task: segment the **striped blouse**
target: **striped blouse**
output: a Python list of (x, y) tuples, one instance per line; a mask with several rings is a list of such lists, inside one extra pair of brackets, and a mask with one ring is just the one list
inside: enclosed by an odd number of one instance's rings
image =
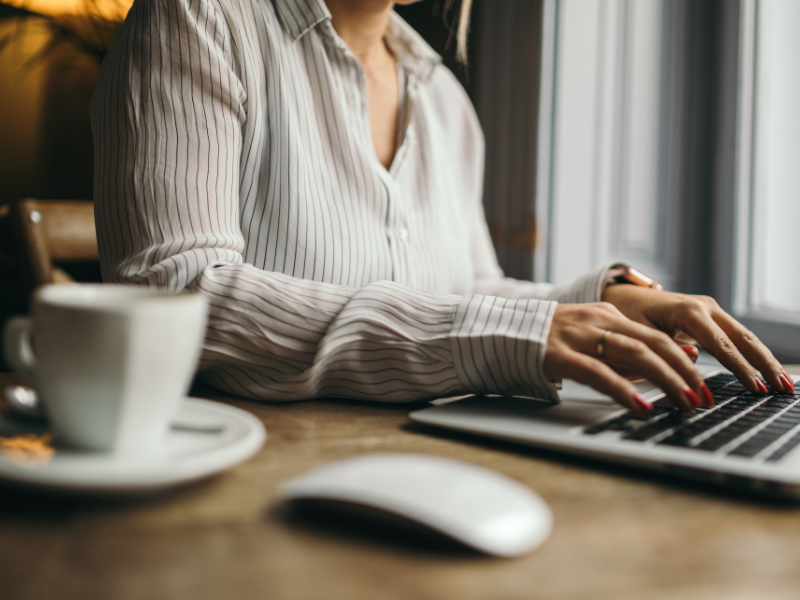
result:
[(136, 0), (104, 63), (91, 107), (95, 154), (96, 225), (105, 280), (203, 291), (212, 301), (200, 377), (215, 387), (253, 399), (294, 400), (325, 396), (401, 401), (466, 393), (499, 393), (557, 399), (556, 387), (542, 372), (545, 346), (556, 302), (597, 301), (605, 269), (562, 287), (505, 279), (496, 261), (482, 209), (483, 139), (477, 118), (464, 91), (433, 50), (396, 14), (392, 14), (385, 40), (402, 69), (404, 107), (397, 153), (389, 170), (377, 160), (372, 143), (363, 67), (334, 31), (324, 0)]

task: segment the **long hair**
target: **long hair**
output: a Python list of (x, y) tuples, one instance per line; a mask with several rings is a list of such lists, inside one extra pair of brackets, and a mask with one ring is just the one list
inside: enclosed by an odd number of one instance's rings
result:
[(467, 64), (467, 40), (469, 28), (472, 0), (462, 0), (458, 24), (457, 33), (456, 60), (465, 65)]

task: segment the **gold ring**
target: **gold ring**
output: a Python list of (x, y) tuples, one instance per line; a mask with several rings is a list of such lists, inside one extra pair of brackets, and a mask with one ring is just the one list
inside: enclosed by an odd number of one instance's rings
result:
[(604, 358), (605, 349), (605, 345), (608, 339), (613, 332), (610, 330), (606, 330), (603, 334), (597, 344), (597, 353), (599, 358)]

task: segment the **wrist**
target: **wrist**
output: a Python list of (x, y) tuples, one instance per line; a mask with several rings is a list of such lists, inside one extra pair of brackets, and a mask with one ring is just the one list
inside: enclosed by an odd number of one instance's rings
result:
[(609, 301), (607, 291), (614, 287), (623, 286), (633, 286), (658, 290), (663, 290), (663, 286), (650, 277), (639, 271), (629, 266), (619, 264), (611, 267), (607, 272), (601, 293), (601, 301)]

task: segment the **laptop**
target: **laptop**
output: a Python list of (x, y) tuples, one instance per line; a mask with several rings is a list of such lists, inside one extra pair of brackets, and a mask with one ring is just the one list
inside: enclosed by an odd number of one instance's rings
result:
[(409, 418), (423, 424), (592, 458), (767, 494), (800, 498), (800, 389), (792, 394), (757, 394), (747, 391), (731, 373), (716, 366), (698, 366), (716, 401), (716, 407), (699, 409), (687, 414), (673, 408), (661, 390), (646, 382), (636, 384), (646, 398), (655, 404), (650, 414), (639, 415), (621, 407), (610, 398), (572, 381), (565, 381), (560, 394), (561, 404), (532, 399), (512, 397), (472, 396), (412, 412)]

